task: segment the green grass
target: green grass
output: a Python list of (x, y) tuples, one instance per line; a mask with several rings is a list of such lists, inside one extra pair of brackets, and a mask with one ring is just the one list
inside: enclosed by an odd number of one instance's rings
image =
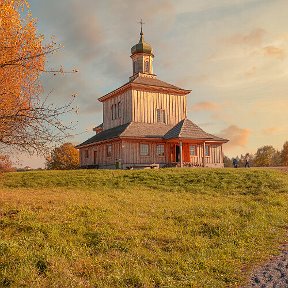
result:
[(273, 170), (249, 169), (164, 169), (162, 170), (128, 171), (102, 171), (98, 170), (64, 171), (46, 171), (19, 173), (11, 173), (0, 176), (0, 287), (210, 287), (238, 287), (243, 284), (252, 268), (278, 251), (279, 243), (285, 239), (288, 223), (288, 174)]

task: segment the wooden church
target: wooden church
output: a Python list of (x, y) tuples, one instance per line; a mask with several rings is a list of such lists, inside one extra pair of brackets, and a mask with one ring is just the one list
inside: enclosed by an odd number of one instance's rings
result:
[(82, 168), (101, 168), (111, 169), (120, 168), (124, 169), (153, 167), (224, 167), (222, 146), (227, 140), (207, 133), (187, 118), (186, 97), (191, 91), (174, 86), (158, 79), (153, 72), (153, 56), (152, 47), (144, 39), (141, 26), (140, 41), (130, 49), (133, 66), (133, 74), (127, 83), (111, 92), (97, 99), (103, 103), (103, 123), (93, 129), (97, 134), (76, 147), (80, 150), (80, 162)]

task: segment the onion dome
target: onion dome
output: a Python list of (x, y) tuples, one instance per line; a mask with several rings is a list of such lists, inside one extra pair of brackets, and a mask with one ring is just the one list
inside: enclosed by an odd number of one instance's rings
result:
[(151, 45), (145, 42), (144, 39), (143, 35), (144, 35), (142, 31), (142, 26), (141, 28), (140, 39), (138, 44), (134, 45), (131, 49), (131, 54), (133, 55), (137, 53), (143, 53), (152, 54), (152, 49)]

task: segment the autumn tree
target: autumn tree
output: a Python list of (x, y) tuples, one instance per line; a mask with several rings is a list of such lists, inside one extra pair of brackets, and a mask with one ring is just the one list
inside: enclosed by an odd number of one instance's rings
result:
[[(29, 11), (25, 18), (20, 18), (29, 7), (28, 2), (24, 0), (0, 0), (0, 149), (7, 147), (11, 147), (31, 152), (36, 151), (38, 152), (43, 150), (53, 142), (62, 140), (67, 134), (70, 127), (61, 123), (60, 119), (62, 115), (72, 110), (70, 102), (61, 107), (56, 107), (47, 103), (47, 98), (42, 98), (43, 92), (39, 77), (42, 72), (52, 72), (54, 71), (45, 71), (45, 62), (47, 54), (51, 54), (60, 47), (53, 42), (46, 45), (43, 44), (43, 36), (37, 34), (35, 21)], [(61, 68), (54, 72), (62, 72)]]
[(224, 165), (224, 167), (231, 167), (229, 168), (233, 167), (232, 158), (231, 160), (228, 156), (224, 155), (223, 161)]
[(273, 146), (267, 145), (260, 148), (258, 148), (256, 154), (255, 153), (254, 164), (256, 166), (262, 166), (266, 167), (269, 166), (273, 166), (273, 158), (276, 152), (275, 148)]
[(7, 155), (0, 155), (0, 172), (7, 172), (12, 171), (14, 170), (12, 166), (12, 161), (11, 161), (9, 156)]
[(281, 152), (281, 165), (286, 166), (288, 166), (288, 141), (286, 141), (283, 146), (283, 148)]
[(65, 143), (59, 147), (55, 148), (51, 153), (46, 159), (46, 165), (47, 169), (64, 170), (75, 169), (79, 168), (79, 151), (70, 143)]

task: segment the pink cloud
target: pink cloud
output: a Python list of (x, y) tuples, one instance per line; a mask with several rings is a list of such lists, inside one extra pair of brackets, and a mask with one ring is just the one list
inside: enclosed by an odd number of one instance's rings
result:
[(227, 38), (225, 42), (229, 44), (236, 45), (242, 45), (257, 46), (261, 44), (266, 33), (266, 32), (264, 29), (259, 28), (252, 30), (250, 33), (246, 34), (239, 33), (235, 34), (228, 38)]
[(284, 58), (285, 54), (285, 50), (282, 48), (277, 47), (273, 46), (267, 46), (263, 48), (264, 55), (269, 57), (280, 58)]
[(200, 102), (193, 105), (191, 109), (193, 111), (203, 111), (201, 110), (212, 111), (217, 110), (219, 108), (218, 104), (211, 102), (206, 101), (204, 102)]
[(263, 129), (262, 132), (267, 135), (271, 135), (276, 133), (282, 130), (280, 129), (282, 128), (276, 127), (268, 127), (270, 128)]
[(229, 139), (229, 142), (225, 145), (226, 149), (231, 149), (238, 146), (243, 147), (244, 147), (247, 145), (251, 132), (249, 129), (245, 128), (241, 128), (235, 125), (232, 125), (222, 130), (219, 134), (220, 137), (224, 138)]

